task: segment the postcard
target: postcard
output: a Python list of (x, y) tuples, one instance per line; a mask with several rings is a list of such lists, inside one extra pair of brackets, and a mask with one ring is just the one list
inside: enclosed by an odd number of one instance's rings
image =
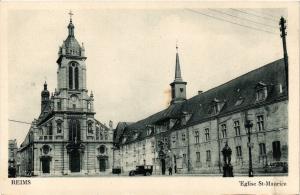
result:
[(1, 2), (1, 70), (1, 135), (1, 194), (234, 194), (256, 194), (299, 193), (299, 4), (295, 2), (146, 2), (126, 2), (93, 1), (83, 2)]

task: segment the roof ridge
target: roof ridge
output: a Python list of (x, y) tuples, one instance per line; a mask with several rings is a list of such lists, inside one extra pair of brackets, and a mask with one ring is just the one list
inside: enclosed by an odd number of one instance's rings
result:
[(283, 58), (279, 58), (281, 59), (278, 59), (262, 66), (258, 68), (252, 70), (243, 74), (232, 79), (226, 82), (209, 89), (208, 90), (203, 92), (200, 94), (198, 94), (188, 99), (187, 100), (187, 101), (194, 98), (198, 97), (213, 90), (215, 90), (215, 89), (225, 85), (233, 81), (245, 76), (246, 75), (250, 74), (250, 73), (259, 71), (260, 70), (269, 66), (269, 65), (273, 65), (275, 63), (283, 60)]

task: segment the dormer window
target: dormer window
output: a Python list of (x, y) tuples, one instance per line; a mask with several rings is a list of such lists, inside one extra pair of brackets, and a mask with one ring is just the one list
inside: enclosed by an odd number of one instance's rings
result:
[(133, 137), (134, 140), (137, 139), (138, 135), (138, 133), (135, 133)]
[(244, 98), (243, 97), (239, 97), (235, 104), (235, 106), (239, 106), (240, 105), (244, 102)]
[(256, 86), (255, 88), (256, 90), (256, 101), (262, 101), (266, 99), (267, 97), (267, 85), (264, 83), (263, 82), (259, 82)]
[(152, 131), (152, 129), (150, 128), (148, 129), (147, 130), (147, 136), (151, 135)]
[[(126, 141), (127, 139), (125, 136), (122, 140), (123, 145)], [(126, 149), (127, 149), (127, 148), (126, 147)]]
[(218, 98), (213, 98), (215, 99), (212, 101), (212, 114), (218, 114), (221, 110), (223, 107), (225, 103), (223, 100), (223, 102), (217, 99)]

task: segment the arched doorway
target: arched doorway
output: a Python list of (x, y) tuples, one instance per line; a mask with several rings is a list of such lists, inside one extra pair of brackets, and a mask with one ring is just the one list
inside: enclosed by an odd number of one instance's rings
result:
[(73, 172), (80, 172), (80, 153), (78, 149), (75, 149), (71, 151), (70, 154), (70, 171)]

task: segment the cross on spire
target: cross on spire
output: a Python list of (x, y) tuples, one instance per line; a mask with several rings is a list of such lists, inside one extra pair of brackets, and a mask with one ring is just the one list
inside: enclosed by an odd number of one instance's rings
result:
[(68, 14), (70, 15), (70, 22), (72, 22), (72, 15), (75, 15), (71, 12), (73, 11), (71, 9)]

